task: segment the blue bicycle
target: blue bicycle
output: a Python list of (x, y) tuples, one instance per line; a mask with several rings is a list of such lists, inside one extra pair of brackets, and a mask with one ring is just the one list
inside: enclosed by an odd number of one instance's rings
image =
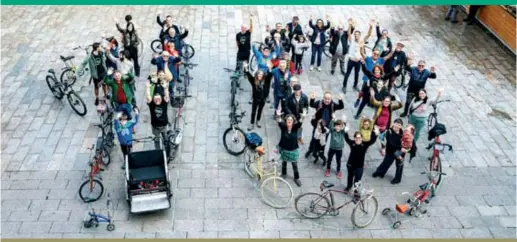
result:
[[(112, 216), (110, 212), (110, 206), (111, 202), (108, 198), (107, 203), (108, 210), (107, 212), (107, 216), (97, 213), (95, 211), (92, 207), (92, 203), (89, 203), (88, 206), (87, 213), (83, 222), (83, 224), (85, 228), (98, 227), (100, 223), (107, 223), (107, 229), (108, 231), (112, 231), (115, 229), (115, 225), (113, 223)], [(109, 199), (109, 195), (108, 193), (108, 197)]]

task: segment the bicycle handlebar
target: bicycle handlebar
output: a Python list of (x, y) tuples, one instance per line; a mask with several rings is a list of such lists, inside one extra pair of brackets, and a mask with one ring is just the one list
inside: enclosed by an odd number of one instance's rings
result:
[(188, 63), (182, 62), (179, 63), (187, 68), (192, 69), (193, 69), (194, 66), (195, 68), (198, 64), (191, 63), (187, 62)]
[(442, 145), (442, 146), (450, 148), (449, 149), (449, 151), (453, 152), (453, 146), (449, 144), (443, 143), (438, 143), (434, 141), (433, 142), (429, 144), (426, 148), (428, 150), (432, 148), (433, 146), (439, 144), (437, 145)]
[[(426, 172), (421, 172), (421, 175), (428, 174), (432, 173), (430, 172), (432, 171), (424, 171)], [(440, 172), (435, 172), (438, 174), (443, 175), (448, 175), (446, 173)]]

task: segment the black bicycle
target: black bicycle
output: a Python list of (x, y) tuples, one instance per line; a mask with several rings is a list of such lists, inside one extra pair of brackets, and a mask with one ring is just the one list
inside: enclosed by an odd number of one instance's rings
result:
[(237, 91), (237, 89), (243, 90), (240, 86), (240, 79), (243, 75), (244, 74), (237, 72), (239, 71), (228, 69), (230, 68), (222, 68), (227, 72), (232, 73), (234, 74), (230, 77), (231, 81), (231, 88), (230, 92), (231, 96), (230, 105), (232, 107), (237, 105), (236, 97)]
[(399, 88), (406, 89), (408, 87), (409, 83), (408, 81), (406, 84), (405, 80), (406, 80), (407, 71), (405, 67), (400, 67), (403, 68), (400, 75), (395, 78), (393, 85), (395, 88)]
[(174, 108), (173, 111), (173, 115), (174, 119), (172, 129), (167, 131), (167, 138), (171, 149), (167, 152), (169, 156), (168, 163), (176, 158), (178, 150), (182, 140), (182, 135), (183, 129), (180, 124), (180, 120), (182, 120), (186, 123), (182, 114), (184, 104), (186, 98), (193, 97), (185, 93), (185, 89), (181, 87), (177, 87), (178, 95), (175, 95), (170, 105)]
[[(182, 48), (180, 52), (181, 57), (185, 58), (186, 59), (192, 59), (195, 54), (195, 50), (192, 45), (182, 42), (183, 43)], [(163, 47), (162, 42), (160, 39), (156, 39), (151, 42), (150, 46), (153, 52), (159, 54), (163, 51)]]
[[(74, 64), (73, 59), (76, 57), (73, 55), (67, 57), (60, 55), (60, 59), (65, 65), (64, 71), (62, 73), (60, 77), (60, 82), (67, 82), (71, 86), (76, 82), (78, 78), (83, 77), (89, 70), (88, 63), (85, 61), (90, 57), (89, 51), (92, 46), (93, 45), (89, 45), (84, 47), (80, 46), (73, 48), (73, 50), (83, 50), (86, 54), (86, 56), (82, 63), (78, 66)], [(90, 76), (89, 82), (93, 81), (91, 76)]]
[(441, 100), (437, 102), (432, 104), (431, 105), (433, 109), (433, 112), (430, 113), (428, 117), (428, 131), (432, 129), (436, 124), (438, 122), (437, 119), (438, 114), (437, 111), (437, 105), (440, 103), (446, 102), (450, 102), (450, 100)]
[(72, 86), (69, 82), (65, 81), (58, 82), (54, 69), (49, 69), (48, 72), (49, 73), (46, 77), (46, 82), (53, 95), (59, 100), (60, 100), (66, 95), (68, 102), (72, 108), (78, 115), (83, 116), (87, 114), (87, 108), (85, 103), (81, 97), (73, 90)]
[(188, 86), (190, 85), (190, 81), (194, 80), (193, 79), (193, 78), (190, 74), (189, 70), (191, 70), (199, 64), (196, 64), (189, 62), (188, 58), (187, 60), (180, 63), (181, 65), (185, 67), (185, 73), (180, 75), (183, 80), (185, 89), (184, 91), (186, 96), (187, 94), (188, 96)]

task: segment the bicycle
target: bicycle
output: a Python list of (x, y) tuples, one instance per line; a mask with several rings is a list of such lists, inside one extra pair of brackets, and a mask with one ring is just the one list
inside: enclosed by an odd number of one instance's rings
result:
[(179, 63), (185, 67), (185, 72), (184, 74), (180, 74), (180, 76), (184, 79), (185, 95), (188, 95), (187, 89), (190, 84), (190, 80), (191, 81), (194, 79), (190, 74), (189, 70), (191, 70), (199, 64), (190, 63), (188, 60), (184, 62)]
[[(182, 112), (185, 98), (191, 97), (191, 95), (187, 95), (183, 94), (183, 95), (174, 96), (174, 100), (175, 100), (174, 104), (171, 104), (176, 110), (173, 115), (174, 119), (173, 124), (173, 129), (167, 132), (168, 140), (170, 146), (168, 164), (176, 158), (178, 150), (182, 140), (182, 128), (180, 128), (180, 119), (183, 119), (185, 121), (182, 115)], [(182, 94), (183, 90), (180, 86), (176, 89)], [(186, 121), (185, 124), (186, 126)]]
[(237, 71), (229, 69), (230, 68), (224, 68), (222, 69), (226, 71), (234, 74), (230, 77), (231, 81), (231, 89), (230, 91), (231, 95), (231, 99), (230, 103), (231, 107), (236, 105), (236, 97), (237, 89), (239, 89), (243, 90), (244, 89), (240, 88), (240, 77), (244, 76), (243, 75)]
[[(244, 169), (249, 176), (256, 179), (257, 187), (260, 187), (262, 201), (273, 208), (284, 208), (288, 206), (293, 199), (293, 190), (291, 186), (287, 181), (280, 177), (279, 178), (277, 170), (278, 162), (274, 159), (270, 160), (271, 165), (271, 169), (267, 170), (264, 170), (263, 163), (264, 148), (261, 143), (256, 146), (246, 142), (247, 144), (244, 167)], [(280, 192), (287, 192), (287, 196), (283, 196)], [(275, 202), (278, 198), (279, 203)], [(271, 198), (267, 196), (271, 194)]]
[(396, 77), (393, 83), (393, 86), (398, 89), (403, 88), (401, 89), (405, 89), (408, 87), (409, 83), (410, 82), (406, 83), (405, 81), (407, 73), (407, 71), (404, 67), (400, 67), (402, 68), (401, 73), (400, 75)]
[[(85, 59), (83, 61), (80, 66), (76, 66), (72, 60), (76, 57), (72, 55), (65, 57), (60, 54), (60, 58), (65, 65), (64, 71), (62, 73), (60, 77), (60, 82), (67, 82), (71, 86), (76, 82), (78, 78), (84, 76), (89, 69), (87, 60), (90, 56), (89, 49), (93, 45), (89, 45), (85, 47), (78, 46), (72, 49), (74, 50), (78, 50), (80, 49), (85, 51), (86, 55)], [(89, 83), (91, 83), (93, 79), (90, 75)]]
[[(195, 50), (191, 45), (184, 42), (181, 43), (183, 43), (181, 51), (181, 57), (185, 58), (186, 59), (192, 59), (195, 54)], [(162, 42), (160, 39), (156, 39), (152, 41), (150, 45), (151, 49), (154, 53), (160, 54), (163, 50)]]
[[(419, 190), (412, 193), (407, 192), (403, 192), (402, 195), (406, 195), (409, 197), (405, 204), (395, 204), (395, 212), (391, 213), (391, 209), (392, 208), (386, 208), (382, 210), (381, 214), (386, 216), (390, 215), (395, 218), (395, 222), (391, 225), (395, 230), (401, 226), (402, 222), (399, 218), (399, 214), (407, 214), (413, 217), (419, 217), (423, 214), (427, 214), (427, 209), (422, 208), (424, 204), (430, 204), (431, 197), (434, 197), (439, 185), (437, 182), (436, 177), (437, 174), (431, 171), (427, 171), (420, 174), (427, 174), (429, 182), (426, 183), (419, 186)], [(444, 173), (440, 172), (438, 176), (447, 175)]]
[(81, 116), (85, 116), (87, 112), (87, 108), (85, 103), (81, 97), (74, 91), (71, 85), (67, 82), (58, 82), (54, 69), (49, 69), (48, 72), (49, 73), (46, 77), (46, 82), (54, 97), (60, 100), (66, 95), (68, 102), (71, 107), (77, 114)]
[[(238, 126), (242, 119), (245, 115), (245, 111), (238, 115), (236, 112), (236, 107), (235, 105), (229, 115), (230, 119), (230, 128), (226, 129), (223, 135), (223, 144), (228, 153), (235, 156), (241, 155), (245, 150), (246, 147), (244, 138), (246, 133), (241, 129)], [(238, 148), (235, 150), (229, 147), (230, 144), (235, 145), (243, 145), (242, 148)], [(232, 138), (228, 143), (227, 138)]]
[[(362, 183), (358, 182), (354, 184), (351, 190), (354, 194), (354, 198), (338, 207), (336, 205), (333, 192), (342, 193), (347, 193), (343, 190), (329, 189), (335, 186), (327, 181), (323, 181), (320, 185), (320, 189), (321, 193), (310, 192), (299, 195), (295, 200), (295, 208), (297, 212), (305, 218), (314, 219), (320, 218), (329, 213), (333, 216), (337, 216), (340, 209), (352, 203), (356, 205), (355, 206), (352, 212), (351, 219), (353, 225), (358, 228), (364, 228), (371, 224), (376, 216), (378, 209), (378, 202), (376, 198), (373, 194), (374, 189), (368, 190), (362, 187)], [(371, 214), (367, 210), (370, 205), (368, 204), (369, 200), (373, 202), (374, 211), (371, 213), (372, 217), (362, 224), (357, 223), (356, 213), (359, 211), (365, 214)], [(300, 205), (301, 198), (310, 197), (309, 205), (303, 206)]]
[(442, 180), (442, 176), (439, 174), (443, 174), (442, 171), (442, 166), (440, 157), (440, 153), (444, 153), (445, 147), (449, 147), (449, 151), (453, 152), (453, 148), (452, 145), (444, 143), (441, 142), (440, 136), (438, 136), (434, 138), (434, 140), (425, 148), (429, 151), (432, 147), (432, 155), (430, 159), (429, 168), (430, 172), (436, 172), (438, 175), (438, 180), (435, 182), (437, 187), (438, 186), (440, 185)]
[[(82, 183), (79, 188), (79, 195), (82, 201), (87, 203), (97, 201), (102, 195), (104, 191), (104, 187), (101, 181), (103, 179), (99, 176), (99, 172), (104, 171), (101, 164), (104, 164), (103, 155), (105, 151), (104, 147), (102, 148), (97, 147), (93, 159), (90, 158), (89, 167), (90, 165), (90, 171), (88, 175), (88, 180)], [(93, 151), (95, 146), (96, 145), (92, 145), (88, 150)], [(108, 160), (106, 165), (108, 165), (110, 160)], [(100, 188), (98, 190), (96, 193), (96, 188)], [(83, 192), (84, 188), (88, 189)], [(107, 153), (107, 154), (109, 158), (109, 153)], [(91, 195), (97, 193), (97, 195)]]
[(111, 123), (112, 119), (113, 119), (114, 111), (112, 107), (110, 106), (105, 98), (99, 98), (99, 103), (97, 106), (97, 113), (102, 124)]
[[(113, 223), (112, 216), (110, 212), (111, 209), (110, 204), (112, 204), (108, 193), (107, 208), (107, 216), (101, 215), (103, 214), (96, 213), (94, 208), (92, 208), (92, 203), (89, 203), (85, 217), (83, 221), (83, 225), (85, 228), (98, 227), (99, 223), (107, 223), (107, 227), (105, 228), (109, 231), (113, 231), (115, 229), (115, 225)], [(90, 211), (91, 208), (91, 213)]]
[(430, 130), (438, 123), (437, 118), (438, 113), (437, 112), (437, 105), (440, 103), (446, 102), (450, 102), (450, 100), (440, 100), (435, 103), (432, 103), (431, 105), (433, 109), (433, 112), (430, 113), (428, 117), (428, 121), (427, 128), (428, 126), (428, 131)]

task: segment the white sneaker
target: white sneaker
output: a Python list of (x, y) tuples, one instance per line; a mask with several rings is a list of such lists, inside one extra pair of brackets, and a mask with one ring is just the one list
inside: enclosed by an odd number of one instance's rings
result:
[(310, 66), (309, 70), (312, 71), (313, 71), (314, 67), (312, 66)]
[(321, 71), (321, 68), (319, 67), (316, 69), (319, 71)]
[(261, 128), (261, 126), (260, 121), (257, 121), (256, 124), (257, 127), (260, 128)]

